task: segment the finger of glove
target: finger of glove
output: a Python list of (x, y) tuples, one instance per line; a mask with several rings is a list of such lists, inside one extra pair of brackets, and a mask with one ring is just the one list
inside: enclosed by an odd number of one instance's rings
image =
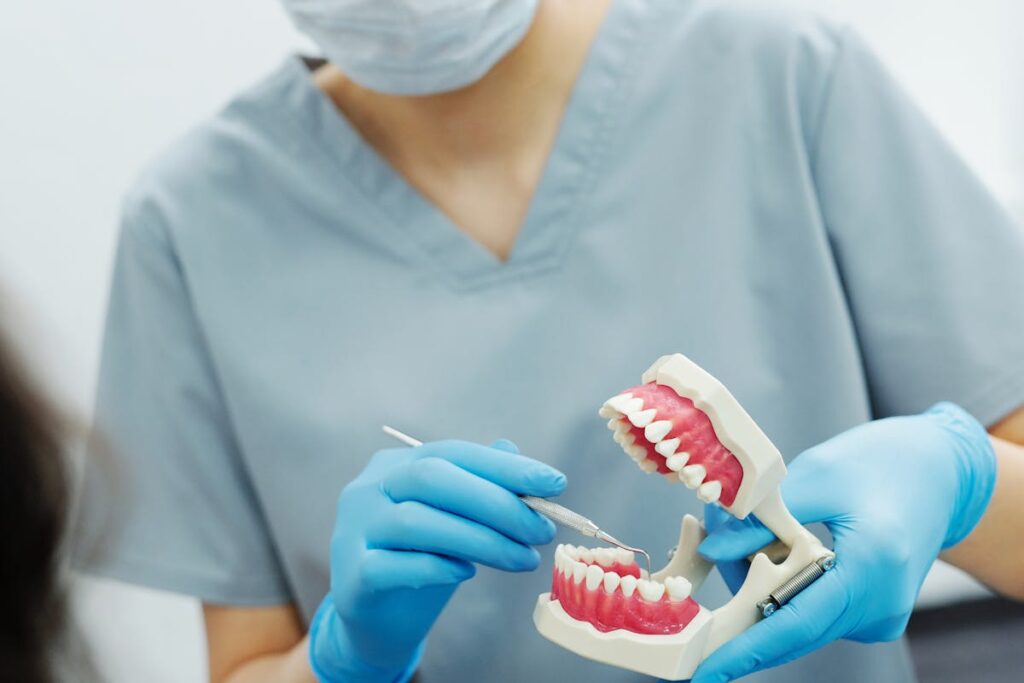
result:
[(473, 521), (416, 501), (408, 501), (392, 505), (389, 511), (374, 522), (367, 536), (367, 548), (428, 552), (443, 555), (508, 571), (527, 571), (535, 569), (539, 563), (539, 554), (531, 547), (515, 542), (497, 531)]
[[(519, 454), (520, 450), (516, 444), (510, 440), (506, 439), (499, 439), (491, 444), (491, 448), (505, 451), (510, 453)], [(550, 531), (550, 538), (545, 543), (549, 542), (554, 539), (557, 529), (553, 521), (538, 513), (534, 513), (545, 522)]]
[(716, 568), (729, 589), (733, 594), (737, 593), (745, 580), (750, 566), (748, 561), (744, 560), (717, 562)]
[(492, 448), (514, 454), (519, 454), (520, 450), (516, 444), (510, 440), (506, 439), (498, 439), (489, 446)]
[(441, 441), (428, 443), (416, 449), (419, 458), (434, 457), (449, 461), (465, 470), (505, 488), (514, 493), (544, 497), (556, 496), (564, 491), (566, 484), (565, 475), (549, 465), (525, 456), (505, 450), (462, 441)]
[(735, 518), (718, 504), (706, 504), (703, 507), (704, 513), (703, 524), (704, 528), (708, 533), (713, 532), (728, 522)]
[[(732, 593), (736, 593), (744, 580), (750, 565), (744, 560), (720, 562), (716, 565), (723, 579)], [(734, 518), (717, 504), (705, 504), (704, 509), (704, 518), (703, 523), (706, 530), (712, 532)]]
[(416, 552), (379, 549), (367, 550), (363, 560), (363, 571), (361, 575), (361, 587), (370, 592), (388, 591), (404, 588), (418, 589), (433, 586), (454, 585), (473, 577), (476, 572), (475, 566), (463, 560), (425, 552)]
[(721, 566), (726, 563), (742, 560), (775, 540), (775, 535), (751, 515), (744, 519), (733, 519), (711, 531), (698, 548), (699, 552), (709, 560)]
[(554, 525), (525, 505), (519, 497), (500, 486), (463, 469), (449, 461), (436, 458), (424, 458), (412, 462), (389, 473), (381, 483), (382, 490), (396, 503), (416, 501), (477, 522), (523, 544), (548, 544), (555, 536)]
[[(808, 455), (814, 455), (809, 452), (793, 461), (789, 474), (782, 487), (782, 495), (787, 508), (800, 523), (805, 525), (828, 520), (843, 514), (840, 503), (832, 493), (833, 487), (822, 485), (821, 470)], [(730, 519), (716, 528), (709, 525), (709, 534), (699, 547), (699, 552), (712, 562), (718, 563), (746, 558), (775, 540), (775, 535), (761, 524), (754, 513), (743, 519)]]
[(842, 575), (838, 567), (826, 574), (770, 617), (759, 622), (715, 651), (701, 664), (691, 683), (718, 683), (732, 680), (759, 670), (796, 652), (802, 652), (813, 646), (820, 646), (828, 642), (824, 636), (841, 631), (839, 623), (846, 610), (848, 601)]

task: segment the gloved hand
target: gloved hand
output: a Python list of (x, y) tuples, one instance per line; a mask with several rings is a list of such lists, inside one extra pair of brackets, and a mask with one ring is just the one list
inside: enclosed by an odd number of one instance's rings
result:
[[(801, 523), (825, 522), (833, 537), (837, 565), (783, 608), (715, 651), (697, 670), (692, 683), (727, 682), (758, 670), (781, 665), (841, 638), (862, 642), (892, 641), (903, 633), (925, 575), (940, 551), (958, 543), (969, 534), (984, 513), (993, 492), (996, 475), (996, 459), (985, 429), (972, 417), (954, 404), (940, 403), (922, 415), (879, 420), (854, 428), (801, 454), (792, 463), (781, 490), (786, 504)], [(743, 577), (736, 574), (736, 562), (775, 539), (772, 534), (752, 518), (732, 520), (711, 531), (699, 551), (720, 566), (731, 585)]]
[(385, 450), (375, 454), (363, 472), (342, 491), (337, 504), (336, 525), (331, 544), (331, 589), (314, 618), (310, 631), (310, 662), (322, 683), (389, 683), (408, 680), (416, 668), (427, 633), (458, 586), (476, 573), (474, 563), (508, 571), (531, 571), (539, 565), (539, 555), (532, 545), (549, 543), (555, 535), (555, 525), (526, 506), (515, 494), (554, 496), (565, 490), (566, 477), (552, 467), (518, 454), (512, 442), (500, 441), (490, 447), (459, 441), (443, 441), (417, 447)]

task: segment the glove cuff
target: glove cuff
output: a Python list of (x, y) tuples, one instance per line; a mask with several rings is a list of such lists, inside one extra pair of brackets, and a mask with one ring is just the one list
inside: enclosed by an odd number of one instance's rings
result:
[(959, 477), (956, 504), (942, 549), (946, 549), (958, 544), (971, 533), (984, 514), (991, 500), (995, 487), (997, 475), (997, 460), (987, 431), (972, 415), (958, 405), (948, 402), (941, 402), (929, 409), (926, 414), (934, 416), (954, 439), (954, 454)]
[(416, 648), (407, 666), (397, 675), (360, 662), (352, 653), (352, 649), (335, 609), (329, 593), (321, 603), (310, 624), (308, 658), (312, 672), (320, 683), (406, 683), (413, 677), (422, 657), (425, 646), (425, 641)]

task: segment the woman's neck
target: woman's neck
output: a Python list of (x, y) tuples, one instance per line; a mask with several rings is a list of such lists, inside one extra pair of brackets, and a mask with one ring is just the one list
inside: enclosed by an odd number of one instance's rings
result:
[(393, 96), (367, 90), (347, 78), (340, 70), (328, 64), (314, 75), (317, 85), (325, 92), (372, 146), (399, 167), (409, 155), (416, 155), (418, 162), (443, 167), (455, 163), (475, 163), (482, 159), (501, 158), (515, 162), (515, 157), (545, 154), (592, 41), (611, 0), (540, 0), (532, 25), (523, 40), (478, 82), (459, 90), (427, 96)]

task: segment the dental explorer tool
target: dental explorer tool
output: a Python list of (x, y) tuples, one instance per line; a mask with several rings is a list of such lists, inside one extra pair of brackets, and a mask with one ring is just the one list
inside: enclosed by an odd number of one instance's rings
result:
[[(591, 520), (561, 505), (547, 499), (526, 495), (519, 495), (520, 499), (530, 508), (550, 519), (556, 523), (576, 531), (582, 535), (594, 538), (617, 547), (644, 556), (647, 565), (648, 577), (651, 575), (652, 569), (651, 559), (648, 553), (644, 550), (626, 545), (603, 530)], [(423, 442), (385, 424), (382, 429), (386, 434), (412, 447), (422, 446)]]

